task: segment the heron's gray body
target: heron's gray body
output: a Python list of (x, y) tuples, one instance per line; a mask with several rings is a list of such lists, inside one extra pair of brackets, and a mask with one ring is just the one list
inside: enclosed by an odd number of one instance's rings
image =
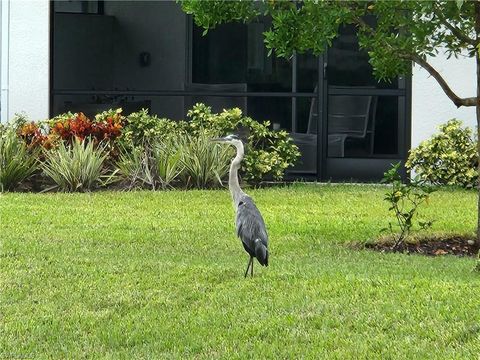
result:
[(237, 150), (236, 156), (231, 162), (229, 174), (229, 189), (232, 195), (233, 205), (236, 212), (236, 233), (242, 242), (244, 248), (250, 256), (250, 258), (245, 275), (246, 276), (250, 267), (252, 276), (253, 276), (253, 258), (257, 258), (258, 262), (263, 266), (268, 266), (269, 253), (268, 252), (268, 236), (265, 224), (262, 215), (251, 198), (239, 187), (238, 174), (244, 154), (244, 150), (243, 143), (235, 135), (230, 135), (215, 141), (225, 142), (235, 146)]
[(244, 248), (251, 257), (256, 257), (260, 264), (264, 266), (268, 266), (268, 236), (263, 218), (260, 213), (254, 202), (248, 195), (245, 194), (240, 197), (237, 205), (236, 218), (236, 232), (243, 244)]

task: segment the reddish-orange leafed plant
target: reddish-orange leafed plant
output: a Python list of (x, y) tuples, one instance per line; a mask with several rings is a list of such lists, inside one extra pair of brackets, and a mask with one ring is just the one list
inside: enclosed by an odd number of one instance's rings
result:
[(121, 123), (121, 114), (115, 114), (114, 116), (110, 116), (105, 119), (97, 119), (97, 121), (93, 121), (84, 114), (80, 112), (72, 117), (65, 120), (60, 120), (52, 125), (52, 132), (58, 135), (62, 139), (70, 142), (77, 138), (82, 140), (86, 138), (91, 138), (94, 142), (99, 142), (103, 140), (113, 140), (121, 135), (122, 124)]
[(18, 129), (18, 134), (25, 142), (29, 148), (34, 148), (38, 146), (44, 146), (48, 148), (51, 146), (51, 142), (49, 140), (48, 136), (43, 134), (38, 124), (34, 122), (30, 122), (25, 124)]

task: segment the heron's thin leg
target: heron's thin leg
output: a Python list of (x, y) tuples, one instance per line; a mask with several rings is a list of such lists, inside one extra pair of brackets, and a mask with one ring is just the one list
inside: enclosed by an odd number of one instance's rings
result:
[(248, 273), (249, 267), (250, 269), (250, 265), (251, 263), (253, 267), (253, 257), (250, 257), (247, 267), (245, 274), (244, 278), (245, 277), (246, 278)]
[(253, 257), (250, 259), (252, 259), (251, 268), (251, 276), (253, 279), (253, 266), (254, 264)]

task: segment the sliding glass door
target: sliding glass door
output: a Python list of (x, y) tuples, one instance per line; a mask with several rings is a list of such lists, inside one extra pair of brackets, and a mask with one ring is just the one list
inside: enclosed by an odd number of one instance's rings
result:
[(197, 92), (197, 95), (188, 98), (185, 103), (187, 107), (197, 102), (205, 102), (213, 107), (213, 111), (220, 111), (224, 108), (237, 106), (247, 115), (258, 121), (269, 121), (273, 129), (289, 131), (302, 150), (302, 158), (290, 173), (316, 177), (317, 171), (317, 140), (311, 123), (318, 112), (318, 93), (317, 88), (318, 80), (319, 58), (309, 54), (296, 55), (291, 59), (277, 58), (274, 53), (269, 57), (263, 42), (263, 34), (271, 25), (270, 19), (264, 18), (249, 24), (224, 24), (203, 36), (203, 30), (192, 24), (191, 53), (191, 70), (186, 90)]
[(328, 50), (324, 65), (324, 92), (322, 121), (324, 134), (323, 139), (325, 151), (323, 165), (326, 178), (345, 180), (373, 180), (380, 179), (391, 163), (395, 163), (404, 159), (409, 146), (408, 139), (409, 132), (407, 126), (409, 83), (403, 76), (388, 82), (380, 82), (375, 79), (367, 54), (359, 49), (355, 26), (345, 26), (340, 29), (340, 35)]
[(203, 92), (185, 104), (193, 104), (196, 100), (210, 103), (215, 111), (221, 111), (224, 107), (238, 106), (249, 116), (259, 121), (269, 120), (274, 128), (287, 130), (299, 147), (302, 154), (301, 159), (289, 173), (293, 177), (315, 177), (322, 180), (379, 180), (390, 164), (404, 159), (407, 149), (408, 82), (403, 78), (394, 79), (391, 83), (379, 82), (374, 78), (367, 54), (359, 50), (355, 27), (342, 27), (339, 36), (323, 56), (317, 57), (310, 54), (296, 54), (289, 60), (268, 56), (263, 43), (263, 33), (270, 25), (268, 18), (252, 24), (225, 24), (203, 36), (203, 31), (192, 24), (190, 90)]

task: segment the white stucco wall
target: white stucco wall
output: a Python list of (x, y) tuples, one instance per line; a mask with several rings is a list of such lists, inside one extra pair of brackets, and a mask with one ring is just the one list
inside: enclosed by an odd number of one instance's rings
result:
[[(464, 124), (474, 128), (476, 123), (474, 107), (463, 107), (457, 108), (445, 94), (436, 81), (422, 68), (417, 65), (413, 69), (412, 90), (412, 148), (416, 146), (423, 140), (427, 139), (434, 133), (438, 131), (438, 125), (443, 123), (452, 118), (456, 118), (462, 120)], [(429, 59), (429, 63), (440, 72), (455, 93), (461, 97), (472, 97), (476, 95), (476, 77), (475, 62), (473, 58), (461, 58), (457, 59), (453, 58), (448, 59), (443, 54)]]
[(49, 102), (49, 4), (48, 0), (1, 0), (2, 2), (9, 1), (8, 49), (3, 48), (2, 54), (5, 58), (5, 51), (8, 51), (8, 75), (7, 80), (2, 79), (2, 89), (8, 89), (8, 119), (12, 118), (15, 113), (25, 112), (33, 121), (48, 118)]
[(5, 121), (2, 119), (7, 118), (7, 111), (8, 109), (6, 105), (8, 102), (8, 92), (6, 88), (7, 83), (8, 64), (8, 60), (6, 56), (6, 51), (5, 51), (8, 47), (8, 13), (8, 1), (0, 1), (0, 122)]

